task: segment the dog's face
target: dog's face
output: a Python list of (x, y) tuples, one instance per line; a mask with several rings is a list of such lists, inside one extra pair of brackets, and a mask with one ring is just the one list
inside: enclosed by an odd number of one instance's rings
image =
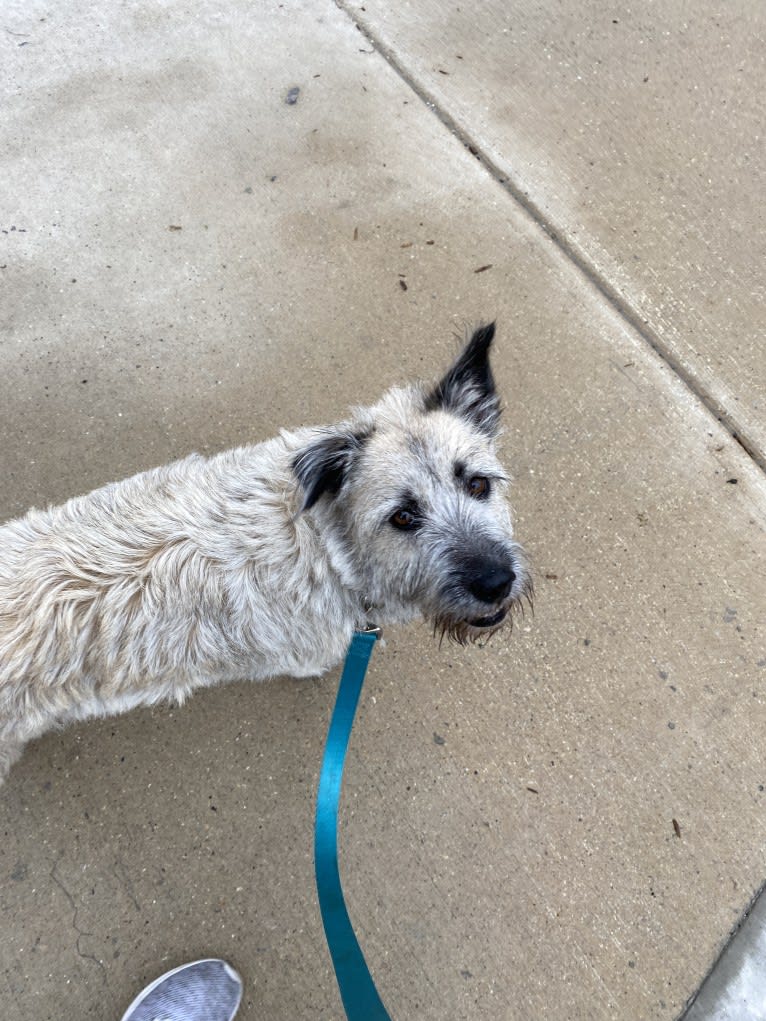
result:
[(494, 325), (478, 330), (453, 366), (433, 390), (416, 387), (390, 390), (376, 406), (358, 412), (354, 421), (329, 430), (296, 458), (294, 466), (305, 493), (304, 511), (313, 508), (340, 537), (369, 603), (384, 619), (406, 619), (418, 611), (434, 621), (436, 627), (462, 643), (489, 633), (503, 624), (523, 597), (531, 597), (531, 585), (523, 554), (515, 541), (506, 498), (508, 479), (493, 450), (499, 423), (499, 404), (488, 360)]

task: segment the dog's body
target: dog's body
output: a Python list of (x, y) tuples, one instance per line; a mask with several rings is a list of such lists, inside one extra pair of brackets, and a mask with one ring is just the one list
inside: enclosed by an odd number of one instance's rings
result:
[(108, 486), (47, 511), (33, 511), (0, 527), (0, 780), (28, 740), (68, 721), (115, 713), (167, 699), (183, 700), (193, 689), (233, 679), (321, 674), (341, 659), (352, 634), (370, 615), (378, 623), (401, 621), (423, 614), (461, 642), (497, 628), (531, 587), (502, 492), (507, 481), (493, 451), (500, 411), (487, 358), (494, 327), (478, 329), (464, 352), (436, 388), (393, 389), (373, 408), (358, 410), (352, 420), (327, 429), (302, 429), (207, 459), (197, 455)]

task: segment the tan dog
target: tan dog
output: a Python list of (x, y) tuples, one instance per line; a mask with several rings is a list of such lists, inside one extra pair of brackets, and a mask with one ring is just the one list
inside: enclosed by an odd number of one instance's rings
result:
[(479, 329), (436, 387), (394, 388), (377, 404), (332, 427), (302, 429), (209, 458), (194, 455), (0, 526), (0, 779), (30, 739), (68, 721), (110, 714), (168, 699), (182, 700), (195, 688), (233, 679), (320, 675), (342, 658), (353, 631), (371, 617), (380, 625), (424, 615), (461, 643), (497, 629), (531, 587), (521, 550), (514, 540), (505, 493), (508, 480), (494, 453), (500, 408), (488, 359), (495, 325)]

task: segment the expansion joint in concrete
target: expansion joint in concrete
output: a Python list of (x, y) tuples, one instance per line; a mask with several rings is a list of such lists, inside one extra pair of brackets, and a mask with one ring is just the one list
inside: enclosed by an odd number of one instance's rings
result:
[(385, 45), (345, 0), (335, 0), (336, 4), (352, 22), (369, 43), (387, 62), (397, 74), (439, 120), (468, 150), (536, 225), (577, 269), (590, 287), (594, 288), (629, 326), (661, 359), (705, 408), (730, 434), (762, 471), (766, 472), (766, 460), (759, 451), (756, 443), (741, 433), (731, 415), (703, 386), (700, 381), (668, 348), (647, 320), (614, 286), (545, 214), (516, 181), (504, 171), (471, 135), (468, 129), (457, 121), (399, 59), (390, 47)]

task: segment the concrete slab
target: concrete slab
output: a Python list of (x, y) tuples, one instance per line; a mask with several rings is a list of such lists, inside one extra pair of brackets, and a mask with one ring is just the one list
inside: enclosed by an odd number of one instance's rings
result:
[[(2, 177), (3, 378), (0, 516), (64, 497), (194, 449), (209, 451), (272, 434), (278, 425), (331, 420), (396, 380), (436, 373), (454, 349), (451, 328), (495, 314), (501, 322), (496, 371), (507, 399), (505, 448), (515, 473), (518, 528), (534, 555), (538, 588), (536, 618), (482, 649), (435, 648), (426, 626), (393, 632), (376, 656), (349, 761), (341, 840), (350, 909), (380, 988), (395, 1019), (673, 1018), (695, 991), (762, 879), (766, 654), (762, 647), (765, 481), (742, 451), (530, 219), (421, 103), (330, 0), (292, 5), (89, 5), (67, 1), (54, 9), (28, 2), (5, 12)], [(185, 708), (138, 712), (47, 736), (30, 749), (0, 793), (0, 969), (5, 1021), (117, 1017), (145, 981), (185, 959), (211, 954), (228, 956), (247, 979), (242, 1018), (338, 1018), (340, 1007), (322, 938), (311, 873), (311, 807), (336, 675), (317, 681), (234, 686), (197, 695)]]
[(761, 1021), (766, 1015), (766, 974), (764, 968), (766, 957), (766, 900), (761, 894), (751, 912), (703, 986), (693, 1004), (684, 1016), (683, 1021)]
[(766, 87), (766, 6), (741, 0), (723, 6), (706, 0), (689, 8), (682, 4), (562, 3), (557, 0), (509, 5), (498, 0), (446, 6), (438, 1), (343, 0), (343, 5), (391, 53), (403, 71), (458, 126), (466, 141), (477, 148), (609, 293), (766, 466), (766, 294), (762, 269), (766, 253), (762, 96)]

